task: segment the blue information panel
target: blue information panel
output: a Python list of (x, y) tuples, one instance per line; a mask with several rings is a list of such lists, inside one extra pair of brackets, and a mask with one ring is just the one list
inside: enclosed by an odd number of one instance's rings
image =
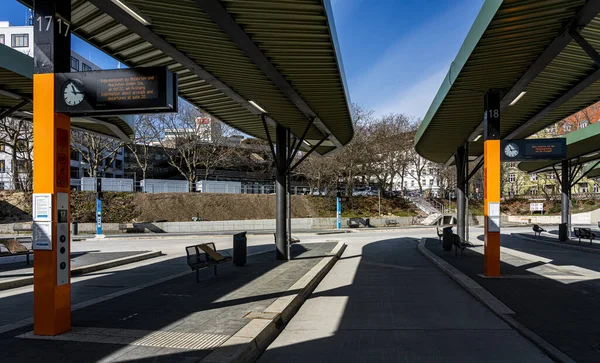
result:
[(567, 156), (566, 138), (554, 138), (552, 139), (534, 139), (512, 140), (503, 140), (501, 143), (502, 161), (513, 161), (536, 160), (564, 160)]

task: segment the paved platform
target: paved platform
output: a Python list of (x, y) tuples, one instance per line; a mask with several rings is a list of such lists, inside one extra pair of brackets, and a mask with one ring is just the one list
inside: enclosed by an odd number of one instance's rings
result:
[[(119, 251), (115, 252), (79, 252), (71, 254), (71, 274), (74, 276), (97, 271), (146, 259), (158, 257), (162, 253), (159, 251)], [(33, 258), (28, 265), (23, 261), (6, 264), (0, 264), (0, 290), (4, 290), (33, 284), (33, 270), (35, 263)]]
[(483, 362), (552, 362), (540, 350), (505, 323), (419, 253), (416, 248), (418, 239), (372, 235), (373, 236), (349, 243), (344, 254), (284, 330), (259, 359), (258, 363), (285, 362)]
[[(291, 247), (294, 260), (288, 262), (276, 261), (272, 252), (249, 256), (247, 266), (237, 267), (229, 263), (219, 267), (217, 276), (212, 276), (212, 269), (201, 270), (201, 282), (196, 284), (193, 272), (112, 299), (81, 308), (73, 312), (72, 319), (73, 330), (69, 333), (52, 338), (41, 338), (31, 335), (32, 325), (26, 326), (0, 334), (0, 349), (3, 363), (42, 360), (48, 362), (111, 362), (115, 361), (198, 362), (249, 322), (245, 315), (252, 312), (262, 312), (276, 299), (284, 294), (299, 279), (333, 249), (335, 242), (296, 244)], [(111, 293), (111, 284), (119, 284), (119, 279), (108, 279), (104, 281), (95, 281), (96, 287), (104, 285), (106, 294)], [(4, 311), (12, 302), (4, 297), (0, 302), (0, 311)], [(177, 263), (185, 264), (184, 259), (178, 258)], [(123, 274), (120, 280), (126, 279), (128, 274)], [(143, 268), (151, 269), (154, 265), (148, 265)]]
[(517, 237), (503, 234), (501, 238), (501, 278), (486, 278), (482, 275), (483, 269), (483, 246), (466, 250), (462, 259), (455, 257), (453, 252), (443, 252), (437, 240), (429, 239), (426, 244), (427, 248), (478, 283), (516, 313), (513, 317), (555, 347), (576, 361), (582, 363), (600, 362), (600, 315), (598, 311), (600, 300), (600, 266), (597, 254), (528, 241)]

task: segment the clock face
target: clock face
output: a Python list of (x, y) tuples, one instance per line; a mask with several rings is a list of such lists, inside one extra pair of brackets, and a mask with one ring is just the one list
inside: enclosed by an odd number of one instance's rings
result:
[(504, 151), (506, 155), (507, 156), (511, 158), (517, 157), (519, 153), (519, 149), (517, 145), (513, 143), (509, 143), (505, 148)]
[(63, 86), (63, 98), (66, 104), (70, 106), (75, 106), (81, 103), (84, 99), (85, 89), (83, 83), (79, 80), (73, 79), (65, 82)]

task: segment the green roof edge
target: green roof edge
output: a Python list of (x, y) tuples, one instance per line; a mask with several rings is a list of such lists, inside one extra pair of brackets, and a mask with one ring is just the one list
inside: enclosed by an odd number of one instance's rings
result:
[(450, 90), (454, 82), (462, 70), (468, 59), (498, 10), (502, 4), (503, 0), (486, 0), (481, 9), (464, 41), (455, 59), (451, 64), (450, 68), (441, 85), (416, 133), (413, 145), (417, 148), (418, 144), (438, 109)]

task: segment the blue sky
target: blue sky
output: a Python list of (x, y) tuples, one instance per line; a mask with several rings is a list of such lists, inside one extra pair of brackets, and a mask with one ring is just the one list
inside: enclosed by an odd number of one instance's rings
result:
[[(484, 0), (331, 0), (351, 98), (353, 102), (374, 110), (379, 114), (398, 112), (419, 118), (424, 116), (429, 106), (482, 5)], [(74, 36), (72, 49), (103, 68), (116, 68), (117, 62)], [(0, 20), (8, 20), (14, 25), (24, 25), (27, 18), (27, 9), (15, 0), (2, 0), (3, 11)]]

